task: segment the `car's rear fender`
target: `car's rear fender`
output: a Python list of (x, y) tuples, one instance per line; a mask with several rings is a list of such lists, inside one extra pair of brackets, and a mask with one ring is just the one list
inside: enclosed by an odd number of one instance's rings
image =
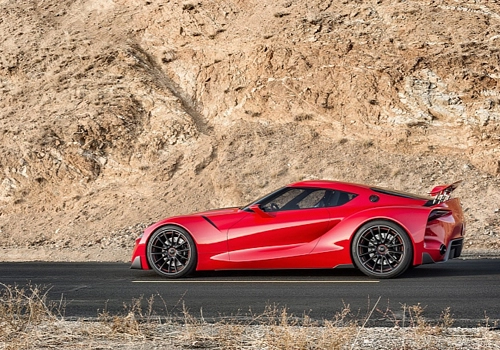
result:
[(386, 220), (394, 223), (401, 227), (408, 235), (412, 242), (414, 251), (413, 260), (413, 264), (417, 265), (421, 264), (422, 258), (422, 252), (427, 220), (430, 210), (428, 207), (381, 207), (377, 208), (372, 208), (360, 211), (345, 218), (322, 237), (312, 252), (317, 253), (325, 251), (335, 251), (335, 258), (341, 264), (348, 264), (352, 263), (352, 258), (350, 252), (350, 243), (358, 229), (365, 224), (371, 221), (378, 220)]

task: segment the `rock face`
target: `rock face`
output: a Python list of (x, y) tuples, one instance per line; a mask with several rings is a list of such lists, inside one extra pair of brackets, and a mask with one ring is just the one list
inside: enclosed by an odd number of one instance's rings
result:
[[(170, 215), (223, 206), (240, 205), (275, 188), (299, 179), (320, 178), (368, 183), (423, 193), (435, 185), (463, 179), (465, 184), (456, 192), (467, 211), (469, 248), (498, 248), (500, 231), (500, 6), (493, 2), (443, 1), (262, 1), (244, 0), (204, 1), (64, 0), (28, 1), (0, 0), (0, 233), (2, 246), (11, 249), (24, 247), (64, 249), (73, 260), (82, 256), (74, 251), (80, 247), (102, 248), (99, 259), (126, 259), (135, 235), (148, 223)], [(98, 255), (88, 253), (85, 258), (93, 259)]]

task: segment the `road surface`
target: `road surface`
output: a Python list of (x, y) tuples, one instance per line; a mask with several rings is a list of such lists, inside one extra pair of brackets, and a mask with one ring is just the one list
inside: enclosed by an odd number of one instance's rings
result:
[[(370, 325), (393, 325), (396, 318), (402, 323), (404, 306), (419, 305), (425, 309), (423, 315), (430, 320), (438, 320), (443, 311), (449, 307), (456, 326), (475, 326), (500, 319), (500, 259), (456, 260), (441, 264), (427, 265), (412, 269), (397, 279), (385, 280), (375, 280), (367, 277), (354, 268), (341, 268), (330, 270), (256, 271), (221, 271), (197, 273), (190, 278), (178, 280), (167, 280), (150, 271), (132, 270), (125, 263), (52, 263), (39, 262), (31, 263), (0, 263), (0, 282), (6, 285), (24, 286), (28, 284), (49, 287), (48, 295), (51, 300), (64, 300), (64, 314), (66, 318), (93, 318), (105, 310), (112, 314), (126, 314), (134, 301), (142, 298), (142, 308), (147, 310), (147, 299), (154, 295), (154, 311), (156, 315), (173, 317), (182, 316), (183, 307), (187, 308), (191, 315), (209, 320), (228, 316), (244, 318), (260, 314), (268, 307), (287, 308), (288, 313), (299, 317), (305, 314), (316, 320), (331, 319), (348, 304), (352, 317), (362, 321), (376, 305), (369, 321)], [(404, 318), (408, 323), (408, 313)]]

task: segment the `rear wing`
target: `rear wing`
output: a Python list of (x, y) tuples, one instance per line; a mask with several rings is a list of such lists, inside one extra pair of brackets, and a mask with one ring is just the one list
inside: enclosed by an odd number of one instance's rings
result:
[(433, 188), (429, 193), (431, 196), (435, 197), (433, 201), (433, 204), (441, 203), (450, 199), (451, 195), (451, 194), (459, 185), (462, 181), (461, 180), (448, 185), (440, 185)]

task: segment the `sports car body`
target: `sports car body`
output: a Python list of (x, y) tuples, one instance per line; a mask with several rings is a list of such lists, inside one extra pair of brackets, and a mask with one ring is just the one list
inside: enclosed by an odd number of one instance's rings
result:
[(136, 241), (132, 257), (131, 268), (152, 269), (160, 275), (171, 278), (182, 277), (196, 270), (265, 269), (314, 269), (333, 268), (341, 265), (352, 264), (368, 276), (379, 278), (390, 278), (400, 275), (411, 266), (444, 261), (461, 256), (465, 227), (462, 209), (458, 198), (451, 198), (451, 193), (459, 184), (437, 186), (429, 193), (431, 197), (415, 195), (376, 187), (333, 181), (303, 181), (286, 186), (244, 207), (221, 209), (165, 219), (148, 227)]

